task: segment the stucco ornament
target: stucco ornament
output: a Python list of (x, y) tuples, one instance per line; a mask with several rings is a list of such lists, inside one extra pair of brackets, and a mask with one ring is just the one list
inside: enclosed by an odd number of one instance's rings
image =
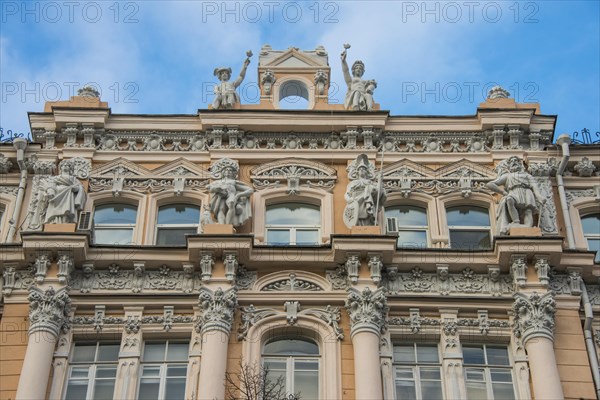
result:
[(216, 180), (207, 187), (212, 196), (210, 203), (210, 207), (216, 218), (219, 224), (230, 224), (236, 227), (245, 223), (251, 217), (251, 205), (249, 199), (254, 190), (245, 183), (236, 180), (239, 172), (239, 167), (237, 162), (228, 158), (224, 158), (216, 162), (211, 168), (212, 175)]
[(350, 71), (346, 59), (347, 55), (347, 51), (351, 46), (348, 44), (344, 44), (344, 50), (341, 55), (342, 69), (348, 88), (345, 98), (344, 106), (346, 110), (363, 111), (371, 111), (374, 103), (373, 97), (373, 93), (378, 84), (373, 80), (363, 80), (362, 77), (365, 71), (364, 63), (358, 59), (352, 66), (352, 76), (350, 75)]
[[(512, 227), (534, 227), (534, 215), (539, 215), (541, 207), (544, 207), (547, 200), (540, 192), (537, 183), (532, 175), (526, 172), (522, 162), (518, 157), (513, 156), (499, 164), (496, 170), (498, 171), (498, 177), (487, 184), (489, 189), (504, 196), (499, 203), (497, 215), (497, 233), (501, 235), (507, 235)], [(503, 189), (498, 185), (504, 185)]]
[(62, 288), (57, 291), (51, 287), (45, 291), (35, 286), (30, 286), (28, 298), (30, 304), (29, 317), (30, 321), (29, 334), (40, 331), (48, 332), (57, 337), (61, 330), (66, 331), (69, 327), (69, 317), (71, 301), (67, 293), (67, 288)]
[(386, 196), (386, 190), (375, 178), (375, 167), (369, 161), (365, 154), (361, 154), (349, 165), (347, 169), (349, 176), (352, 181), (348, 184), (345, 196), (347, 202), (343, 216), (344, 222), (348, 228), (355, 226), (376, 226), (376, 215), (385, 202)]
[(229, 82), (232, 73), (232, 69), (228, 67), (219, 67), (214, 69), (214, 75), (219, 79), (220, 83), (215, 85), (214, 88), (215, 97), (212, 104), (213, 109), (230, 109), (240, 102), (240, 98), (236, 90), (245, 78), (246, 70), (250, 62), (250, 58), (253, 52), (249, 51), (246, 53), (247, 57), (245, 60), (239, 76), (235, 81)]
[(514, 331), (516, 336), (521, 338), (525, 344), (530, 338), (543, 337), (553, 340), (553, 333), (555, 325), (554, 317), (556, 312), (556, 303), (552, 292), (541, 295), (534, 293), (529, 296), (523, 293), (514, 293), (515, 301), (512, 307), (515, 316), (514, 323)]
[(220, 288), (213, 291), (205, 287), (203, 287), (199, 296), (199, 305), (202, 311), (201, 317), (199, 318), (196, 330), (203, 333), (216, 330), (229, 334), (231, 330), (234, 317), (234, 312), (237, 305), (237, 297), (235, 288), (231, 288), (224, 291)]
[(37, 206), (39, 214), (43, 214), (45, 209), (44, 223), (48, 224), (65, 223), (72, 223), (76, 222), (77, 214), (84, 207), (87, 197), (84, 187), (74, 174), (74, 167), (73, 163), (61, 163), (60, 168), (60, 175), (51, 178), (46, 181), (45, 188), (39, 188), (45, 191), (39, 194)]
[(386, 325), (386, 319), (388, 310), (387, 301), (384, 288), (379, 288), (373, 291), (367, 287), (361, 292), (354, 288), (348, 288), (348, 296), (345, 303), (345, 307), (351, 319), (351, 335), (366, 330), (379, 335), (385, 331)]
[(264, 91), (266, 95), (270, 95), (271, 93), (272, 87), (275, 82), (276, 82), (276, 78), (274, 74), (271, 70), (266, 70), (261, 76), (261, 83), (264, 89)]

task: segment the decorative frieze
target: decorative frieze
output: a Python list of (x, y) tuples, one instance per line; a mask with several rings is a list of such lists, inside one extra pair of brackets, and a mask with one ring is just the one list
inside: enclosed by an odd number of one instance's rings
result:
[(245, 267), (240, 265), (237, 271), (236, 282), (236, 286), (238, 290), (248, 290), (252, 288), (257, 279), (257, 271), (248, 271)]
[(591, 188), (580, 190), (566, 190), (566, 196), (568, 205), (571, 206), (572, 202), (580, 198), (590, 198), (600, 200), (600, 185), (596, 185)]
[(240, 308), (241, 314), (241, 322), (238, 329), (238, 333), (237, 337), (238, 341), (242, 341), (247, 339), (247, 334), (251, 327), (264, 318), (278, 314), (278, 311), (271, 308), (266, 308), (258, 309), (252, 304), (248, 305), (250, 306)]
[(389, 326), (395, 326), (404, 327), (413, 334), (417, 334), (421, 332), (423, 326), (428, 326), (439, 327), (441, 323), (440, 319), (427, 317), (421, 317), (419, 308), (409, 308), (409, 314), (408, 318), (399, 316), (390, 317), (387, 322)]
[(280, 160), (257, 166), (251, 170), (251, 179), (255, 189), (260, 190), (278, 187), (287, 183), (287, 194), (292, 195), (299, 195), (303, 187), (323, 189), (328, 191), (332, 190), (337, 179), (336, 170), (324, 164), (313, 161), (294, 158)]
[(326, 276), (327, 280), (331, 283), (333, 290), (344, 290), (348, 289), (349, 285), (349, 279), (347, 270), (346, 266), (342, 264), (342, 265), (338, 266), (335, 270), (326, 270)]
[(67, 288), (62, 288), (56, 291), (53, 287), (43, 290), (35, 286), (30, 286), (28, 298), (30, 307), (29, 314), (30, 327), (28, 331), (30, 335), (36, 332), (42, 331), (47, 332), (57, 337), (61, 331), (67, 331), (70, 327), (69, 315), (71, 301), (67, 293)]
[(597, 169), (597, 168), (588, 157), (583, 157), (573, 168), (576, 173), (581, 177), (591, 177)]
[(290, 272), (289, 278), (276, 281), (268, 284), (261, 288), (261, 291), (323, 291), (324, 289), (318, 285), (312, 282), (297, 278), (296, 274)]
[(373, 291), (367, 287), (362, 292), (354, 288), (348, 288), (348, 296), (346, 300), (345, 307), (350, 317), (351, 323), (351, 334), (353, 335), (362, 331), (368, 331), (378, 335), (384, 331), (386, 327), (386, 319), (388, 310), (387, 299), (384, 288), (379, 288)]
[(515, 300), (512, 307), (514, 314), (514, 331), (516, 336), (521, 338), (525, 344), (529, 339), (537, 337), (544, 337), (553, 340), (553, 333), (555, 325), (554, 317), (556, 312), (556, 305), (553, 293), (549, 292), (542, 295), (535, 293), (529, 295), (519, 292), (514, 294)]
[(235, 288), (231, 288), (224, 291), (220, 288), (214, 291), (207, 288), (203, 287), (199, 296), (199, 305), (202, 312), (195, 329), (203, 333), (215, 330), (228, 334), (231, 330), (233, 321), (234, 312), (237, 305), (237, 297)]

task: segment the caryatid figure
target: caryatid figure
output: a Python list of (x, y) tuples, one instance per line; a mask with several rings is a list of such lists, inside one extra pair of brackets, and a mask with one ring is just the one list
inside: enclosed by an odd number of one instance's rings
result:
[(214, 86), (215, 97), (212, 104), (213, 109), (230, 109), (240, 102), (239, 96), (236, 90), (240, 85), (245, 77), (247, 67), (250, 63), (250, 57), (252, 56), (252, 52), (248, 50), (246, 60), (245, 60), (239, 76), (235, 81), (231, 82), (229, 81), (232, 73), (232, 69), (228, 67), (219, 67), (214, 70), (214, 75), (219, 79), (220, 83)]

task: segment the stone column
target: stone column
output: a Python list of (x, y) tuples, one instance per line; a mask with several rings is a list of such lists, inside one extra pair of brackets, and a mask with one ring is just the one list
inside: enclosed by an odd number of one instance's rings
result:
[(381, 333), (385, 330), (386, 318), (388, 309), (386, 296), (383, 287), (372, 291), (367, 287), (361, 292), (354, 288), (347, 289), (349, 293), (345, 305), (351, 320), (351, 335), (354, 353), (355, 379), (355, 399), (382, 399), (383, 395), (380, 359), (380, 341)]
[(45, 398), (55, 348), (59, 332), (68, 330), (70, 306), (71, 301), (65, 287), (56, 291), (51, 287), (45, 290), (34, 286), (29, 289), (28, 299), (30, 303), (28, 341), (27, 348), (16, 394), (16, 399), (21, 400), (41, 399)]
[(199, 304), (202, 314), (195, 329), (202, 334), (202, 359), (200, 368), (199, 387), (199, 399), (223, 399), (225, 395), (225, 379), (229, 336), (233, 322), (234, 312), (237, 305), (237, 299), (235, 287), (224, 291), (220, 287), (215, 292), (203, 286), (199, 299)]
[(532, 382), (533, 397), (537, 399), (560, 399), (564, 398), (554, 351), (553, 343), (554, 317), (556, 310), (554, 298), (551, 292), (541, 295), (534, 292), (533, 294), (516, 293), (513, 307), (515, 327), (515, 335), (522, 338), (529, 360), (529, 365)]

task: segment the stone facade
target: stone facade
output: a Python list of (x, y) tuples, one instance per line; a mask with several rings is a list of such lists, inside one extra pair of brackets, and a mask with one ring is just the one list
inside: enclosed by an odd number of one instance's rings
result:
[[(114, 346), (114, 398), (137, 398), (145, 382), (144, 369), (152, 346), (186, 347), (181, 399), (227, 399), (226, 376), (235, 380), (241, 363), (255, 366), (272, 359), (294, 360), (295, 355), (268, 350), (299, 341), (314, 344), (318, 354), (306, 353), (303, 361), (315, 363), (313, 397), (325, 399), (402, 399), (401, 387), (412, 389), (418, 398), (428, 398), (417, 372), (424, 366), (439, 371), (439, 391), (446, 400), (474, 396), (473, 370), (484, 370), (480, 383), (490, 393), (497, 389), (490, 368), (500, 369), (509, 377), (503, 388), (519, 399), (596, 398), (600, 321), (600, 266), (588, 249), (600, 235), (589, 232), (589, 218), (600, 214), (600, 153), (597, 145), (560, 145), (554, 130), (555, 116), (541, 114), (539, 104), (518, 104), (498, 87), (471, 117), (392, 116), (371, 99), (374, 82), (349, 77), (349, 106), (326, 103), (331, 70), (326, 49), (277, 51), (265, 45), (258, 56), (261, 104), (246, 105), (230, 92), (211, 107), (185, 116), (142, 116), (113, 114), (96, 96), (82, 108), (82, 94), (69, 101), (47, 104), (44, 112), (30, 114), (33, 142), (22, 149), (7, 143), (0, 144), (0, 263), (1, 279), (0, 325), (5, 339), (0, 342), (0, 399), (64, 398), (74, 380), (73, 369), (85, 365), (73, 358), (78, 345)], [(280, 111), (281, 89), (295, 82), (304, 86), (308, 110)], [(295, 364), (286, 361), (285, 391), (307, 399), (294, 381)], [(421, 364), (419, 359), (429, 348), (436, 354)], [(506, 354), (506, 361), (491, 362), (491, 354)]]

